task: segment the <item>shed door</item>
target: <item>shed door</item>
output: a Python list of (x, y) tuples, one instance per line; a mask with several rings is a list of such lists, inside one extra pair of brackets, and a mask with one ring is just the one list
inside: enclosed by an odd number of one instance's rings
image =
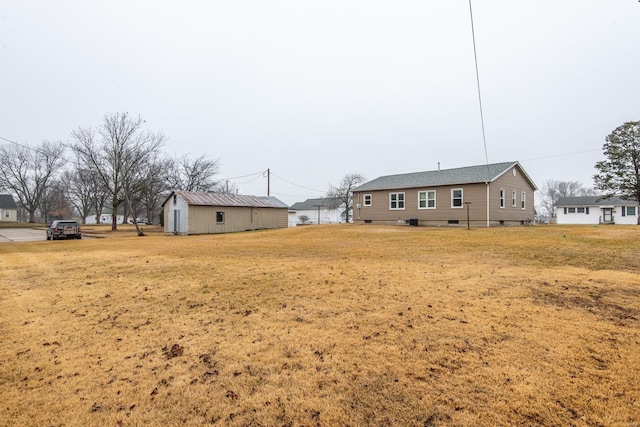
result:
[(180, 217), (180, 210), (174, 210), (174, 219), (173, 217), (174, 227), (173, 232), (176, 233), (180, 231), (179, 229)]

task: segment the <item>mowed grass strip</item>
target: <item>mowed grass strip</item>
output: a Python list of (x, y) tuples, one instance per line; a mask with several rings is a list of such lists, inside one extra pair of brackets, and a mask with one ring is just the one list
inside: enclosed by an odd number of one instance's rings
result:
[(525, 227), (474, 230), (340, 225), (187, 237), (100, 232), (106, 239), (0, 244), (0, 425), (74, 426), (179, 425), (374, 425), (469, 426), (524, 425), (630, 426), (640, 422), (640, 271), (639, 227)]

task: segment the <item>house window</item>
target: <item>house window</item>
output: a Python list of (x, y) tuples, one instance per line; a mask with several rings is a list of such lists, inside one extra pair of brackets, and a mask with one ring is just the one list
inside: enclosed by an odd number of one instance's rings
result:
[(589, 214), (589, 207), (586, 207), (585, 211), (586, 209), (586, 214)]
[(405, 207), (405, 193), (390, 193), (389, 196), (389, 208), (392, 210), (403, 210)]
[(522, 192), (521, 195), (521, 209), (526, 209), (526, 192)]
[(626, 209), (626, 214), (629, 216), (635, 216), (636, 214), (636, 207), (634, 206), (627, 206)]
[(370, 194), (367, 194), (363, 195), (363, 205), (366, 206), (371, 206), (372, 204), (372, 195)]
[(577, 213), (581, 213), (584, 214), (585, 212), (585, 208), (583, 207), (578, 207), (577, 209)]
[(571, 207), (569, 208), (568, 209), (568, 213), (574, 213), (576, 212), (576, 208), (575, 207)]
[(10, 213), (7, 209), (4, 214), (5, 218), (9, 218), (10, 217)]
[(500, 203), (500, 207), (501, 209), (505, 208), (505, 191), (504, 189), (500, 189), (499, 198)]
[(219, 211), (217, 212), (216, 213), (216, 224), (224, 224), (224, 212)]
[(463, 206), (463, 189), (452, 189), (451, 192), (451, 207), (454, 208), (462, 208)]
[(422, 191), (418, 193), (418, 205), (419, 209), (436, 209), (436, 191)]
[[(512, 207), (514, 207), (514, 209), (517, 205), (517, 194), (515, 190), (513, 190), (512, 193)], [(515, 169), (514, 170), (515, 172)]]

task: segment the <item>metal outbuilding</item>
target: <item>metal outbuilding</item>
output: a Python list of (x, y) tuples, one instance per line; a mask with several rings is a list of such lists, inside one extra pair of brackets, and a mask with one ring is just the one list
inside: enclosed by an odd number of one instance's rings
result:
[(288, 228), (288, 205), (274, 197), (268, 197), (195, 192), (173, 191), (163, 203), (164, 219), (164, 230), (166, 234), (175, 234), (182, 235), (223, 233), (264, 229)]

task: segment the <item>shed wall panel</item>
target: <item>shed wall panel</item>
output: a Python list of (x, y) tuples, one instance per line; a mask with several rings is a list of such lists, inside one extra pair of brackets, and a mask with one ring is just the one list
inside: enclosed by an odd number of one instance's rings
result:
[[(288, 209), (243, 207), (189, 206), (189, 234), (210, 234), (234, 232), (263, 229), (287, 228), (288, 224)], [(224, 213), (224, 223), (220, 224), (216, 222), (218, 212)]]

